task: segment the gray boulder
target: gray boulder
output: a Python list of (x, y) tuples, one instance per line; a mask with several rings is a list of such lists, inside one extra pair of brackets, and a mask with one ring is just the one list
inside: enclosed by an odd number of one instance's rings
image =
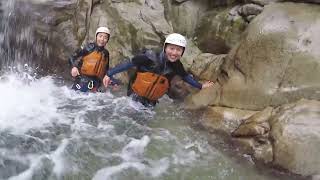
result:
[(305, 175), (315, 175), (320, 174), (320, 158), (319, 154), (320, 144), (320, 102), (312, 100), (300, 100), (299, 102), (283, 106), (279, 110), (277, 114), (271, 121), (271, 137), (274, 142), (273, 148), (274, 156), (274, 163), (283, 167), (295, 173)]
[(264, 11), (253, 20), (250, 24), (238, 46), (231, 51), (222, 67), (218, 80), (222, 84), (220, 105), (241, 108), (257, 110), (269, 106), (277, 106), (285, 103), (297, 101), (301, 98), (320, 99), (320, 56), (319, 52), (320, 40), (319, 36), (320, 22), (320, 6), (315, 6), (308, 4), (282, 3), (275, 3), (265, 6)]
[(195, 32), (196, 41), (199, 47), (203, 52), (217, 54), (224, 54), (228, 53), (230, 49), (236, 45), (240, 39), (242, 33), (247, 28), (247, 24), (242, 17), (238, 15), (237, 10), (240, 7), (236, 6), (235, 8), (226, 8), (214, 9), (207, 12), (201, 19), (197, 28)]

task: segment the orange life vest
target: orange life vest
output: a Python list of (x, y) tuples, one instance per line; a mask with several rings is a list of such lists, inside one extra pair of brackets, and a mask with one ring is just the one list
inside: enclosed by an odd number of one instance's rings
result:
[(163, 96), (167, 91), (169, 87), (169, 82), (167, 78), (165, 76), (149, 72), (137, 72), (137, 75), (135, 80), (133, 84), (132, 85), (132, 90), (137, 94), (150, 100), (156, 100)]
[(104, 53), (98, 51), (94, 51), (89, 54), (83, 57), (82, 60), (83, 62), (81, 68), (81, 74), (89, 76), (94, 76), (99, 78), (102, 79), (105, 74), (106, 68), (107, 62), (108, 64), (108, 59), (105, 58)]

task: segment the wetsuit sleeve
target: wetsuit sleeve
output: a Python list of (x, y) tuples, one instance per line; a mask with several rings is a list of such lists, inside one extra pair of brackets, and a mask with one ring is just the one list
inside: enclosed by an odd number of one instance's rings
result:
[(120, 85), (121, 83), (121, 82), (113, 77), (113, 75), (114, 75), (121, 72), (125, 71), (135, 66), (132, 62), (125, 62), (127, 63), (123, 63), (116, 66), (115, 67), (108, 70), (107, 69), (106, 75), (111, 79), (112, 83), (112, 84), (116, 84)]
[(132, 58), (131, 62), (128, 62), (120, 64), (111, 69), (107, 71), (107, 75), (110, 77), (111, 77), (116, 74), (127, 70), (133, 67), (147, 66), (152, 64), (152, 60), (151, 62), (145, 55), (137, 55)]
[(79, 57), (81, 57), (89, 53), (90, 52), (94, 49), (94, 45), (92, 44), (87, 44), (86, 46), (77, 50), (70, 56), (69, 61), (69, 65), (72, 67), (77, 67), (78, 65), (77, 61)]
[(183, 77), (183, 80), (192, 86), (199, 89), (202, 89), (202, 84), (197, 81), (189, 74), (188, 75)]
[(111, 77), (116, 74), (127, 70), (135, 66), (132, 62), (125, 62), (127, 63), (120, 64), (109, 70), (108, 70), (106, 74), (110, 77)]
[(192, 75), (187, 73), (184, 68), (182, 63), (180, 61), (176, 61), (173, 65), (173, 67), (175, 71), (178, 75), (182, 77), (183, 80), (192, 86), (199, 89), (202, 89), (202, 84), (200, 83), (192, 77)]

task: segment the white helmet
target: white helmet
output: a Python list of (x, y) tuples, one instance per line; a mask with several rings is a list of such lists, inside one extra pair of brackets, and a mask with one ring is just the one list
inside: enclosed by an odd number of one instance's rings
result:
[(97, 29), (95, 34), (95, 38), (96, 37), (98, 33), (105, 33), (109, 35), (110, 37), (110, 30), (106, 27), (100, 27), (98, 28)]
[(187, 44), (187, 42), (185, 38), (185, 37), (180, 34), (176, 33), (171, 33), (173, 34), (168, 35), (164, 43), (164, 45), (168, 43), (171, 44), (177, 45), (185, 48)]

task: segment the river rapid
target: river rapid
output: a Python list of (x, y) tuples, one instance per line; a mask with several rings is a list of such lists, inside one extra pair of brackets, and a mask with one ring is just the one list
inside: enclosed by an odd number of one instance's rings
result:
[(143, 179), (181, 179), (254, 180), (296, 179), (285, 174), (259, 169), (248, 156), (230, 156), (231, 152), (220, 138), (192, 128), (191, 123), (192, 118), (196, 118), (192, 113), (184, 110), (179, 103), (175, 103), (167, 97), (162, 98), (156, 108), (148, 109), (126, 97), (124, 91), (114, 92), (108, 90), (104, 93), (79, 93), (71, 90), (69, 84), (58, 78), (50, 76), (35, 78), (27, 73), (6, 73), (0, 77), (1, 108), (0, 117), (0, 179), (18, 180), (71, 179), (91, 179), (95, 180), (116, 179), (122, 180)]

